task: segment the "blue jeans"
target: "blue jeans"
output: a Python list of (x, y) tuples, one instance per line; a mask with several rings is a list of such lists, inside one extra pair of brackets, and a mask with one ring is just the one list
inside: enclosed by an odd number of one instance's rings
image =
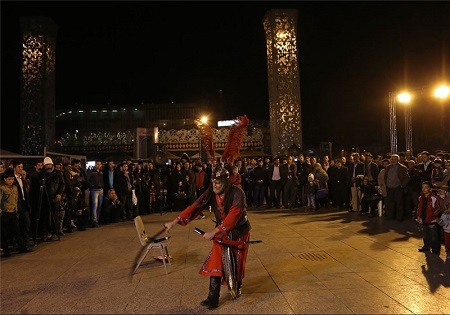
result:
[(103, 189), (90, 189), (91, 212), (91, 218), (93, 223), (98, 223), (98, 219), (100, 218), (101, 211), (103, 200)]
[(265, 184), (255, 183), (254, 189), (253, 200), (253, 206), (254, 206), (258, 207), (263, 205), (264, 196)]

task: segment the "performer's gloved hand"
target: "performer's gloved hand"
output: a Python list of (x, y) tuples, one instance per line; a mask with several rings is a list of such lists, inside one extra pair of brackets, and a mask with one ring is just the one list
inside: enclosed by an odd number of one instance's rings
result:
[(177, 219), (175, 219), (171, 221), (165, 223), (164, 226), (165, 227), (167, 232), (172, 228), (178, 223)]
[(206, 232), (203, 234), (203, 238), (207, 239), (208, 240), (212, 240), (219, 231), (216, 229), (213, 230), (208, 232)]

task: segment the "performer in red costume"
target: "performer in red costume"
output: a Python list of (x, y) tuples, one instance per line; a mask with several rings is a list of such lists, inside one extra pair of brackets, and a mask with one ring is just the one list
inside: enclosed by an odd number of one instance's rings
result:
[[(221, 284), (227, 285), (233, 298), (239, 297), (241, 293), (242, 281), (245, 275), (245, 270), (251, 226), (247, 218), (247, 206), (245, 194), (242, 189), (231, 184), (230, 175), (227, 169), (219, 165), (212, 173), (212, 182), (207, 191), (200, 196), (194, 203), (185, 209), (173, 220), (165, 223), (166, 232), (178, 224), (184, 226), (198, 217), (202, 211), (210, 207), (216, 218), (216, 226), (213, 230), (202, 233), (203, 238), (213, 241), (211, 250), (198, 274), (210, 277), (209, 295), (200, 304), (211, 309), (218, 308)], [(234, 162), (236, 147), (240, 147), (242, 138), (235, 136), (227, 145), (233, 152), (228, 155), (227, 163)], [(248, 120), (244, 115), (246, 122), (237, 127), (246, 127)]]
[(250, 235), (249, 231), (251, 227), (247, 217), (245, 193), (239, 187), (232, 185), (229, 179), (229, 173), (225, 168), (221, 168), (213, 173), (213, 177), (212, 184), (206, 192), (190, 206), (184, 210), (172, 221), (165, 223), (166, 230), (168, 231), (177, 224), (186, 225), (197, 217), (204, 210), (210, 206), (216, 218), (217, 225), (214, 229), (203, 234), (203, 237), (208, 240), (213, 240), (211, 250), (199, 272), (200, 275), (211, 277), (208, 297), (201, 304), (211, 309), (217, 307), (219, 302), (220, 290), (221, 284), (227, 284), (222, 278), (225, 272), (224, 265), (229, 264), (229, 261), (222, 261), (227, 258), (223, 254), (224, 245), (220, 243), (223, 240), (226, 244), (226, 240), (239, 241), (243, 246), (232, 246), (231, 249), (236, 262), (236, 275), (237, 289), (236, 298), (240, 296), (241, 292), (242, 280), (245, 275), (245, 269), (248, 246), (248, 244), (243, 243), (249, 241)]

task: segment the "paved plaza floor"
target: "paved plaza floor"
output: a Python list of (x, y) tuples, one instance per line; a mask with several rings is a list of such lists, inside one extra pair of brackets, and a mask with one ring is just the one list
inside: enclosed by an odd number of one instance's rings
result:
[[(67, 234), (59, 240), (40, 244), (33, 253), (17, 254), (1, 259), (1, 314), (192, 314), (196, 313), (255, 314), (450, 314), (450, 260), (446, 260), (443, 245), (441, 255), (419, 253), (417, 250), (423, 243), (414, 221), (387, 221), (382, 217), (369, 218), (335, 209), (307, 212), (306, 208), (286, 209), (250, 209), (248, 217), (252, 225), (251, 239), (263, 242), (250, 245), (242, 295), (238, 300), (232, 300), (226, 287), (222, 286), (219, 308), (210, 311), (198, 303), (207, 296), (209, 279), (199, 275), (198, 271), (210, 249), (210, 242), (193, 232), (194, 226), (207, 231), (214, 227), (211, 213), (206, 213), (206, 219), (193, 221), (187, 227), (177, 226), (170, 231), (169, 249), (172, 263), (166, 276), (162, 262), (155, 259), (160, 253), (152, 250), (133, 278), (129, 277), (130, 268), (140, 245), (133, 221), (128, 221)], [(151, 235), (163, 227), (163, 223), (174, 218), (177, 213), (168, 212), (142, 216), (148, 234)]]

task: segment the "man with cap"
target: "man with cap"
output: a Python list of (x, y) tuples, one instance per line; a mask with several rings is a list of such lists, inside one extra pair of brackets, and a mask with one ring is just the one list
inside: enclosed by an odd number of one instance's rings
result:
[(43, 163), (44, 165), (39, 174), (39, 180), (42, 187), (41, 196), (40, 194), (41, 206), (40, 212), (38, 215), (39, 224), (41, 229), (42, 241), (54, 240), (59, 239), (58, 233), (60, 228), (58, 224), (58, 216), (60, 209), (60, 205), (65, 189), (65, 184), (62, 172), (54, 170), (53, 160), (49, 157), (45, 157)]
[(244, 278), (245, 272), (246, 259), (248, 251), (248, 246), (245, 242), (249, 241), (251, 227), (247, 217), (247, 206), (245, 194), (241, 188), (231, 184), (229, 172), (225, 168), (220, 166), (213, 171), (212, 178), (212, 182), (207, 191), (203, 194), (191, 205), (179, 213), (179, 215), (173, 220), (165, 223), (167, 232), (177, 224), (185, 226), (200, 215), (201, 211), (210, 207), (215, 216), (217, 222), (215, 228), (203, 234), (203, 238), (207, 240), (213, 240), (212, 245), (212, 249), (201, 268), (198, 274), (210, 277), (209, 293), (207, 298), (200, 303), (210, 309), (218, 308), (220, 293), (220, 286), (227, 283), (230, 289), (230, 284), (221, 279), (225, 274), (224, 266), (231, 262), (226, 260), (227, 256), (222, 254), (227, 250), (220, 242), (232, 241), (243, 245), (239, 246), (232, 246), (232, 252), (236, 258), (236, 273), (235, 275), (237, 291), (232, 293), (233, 298), (239, 297), (241, 292), (242, 279)]

